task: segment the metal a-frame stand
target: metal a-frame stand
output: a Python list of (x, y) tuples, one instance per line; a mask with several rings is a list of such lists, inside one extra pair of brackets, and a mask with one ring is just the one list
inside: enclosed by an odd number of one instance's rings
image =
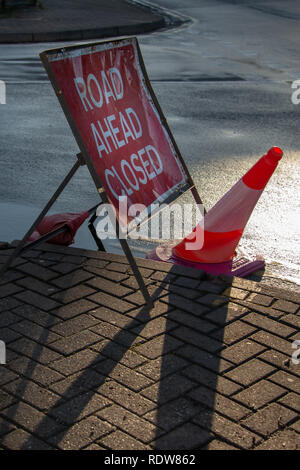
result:
[[(81, 136), (52, 69), (48, 59), (48, 55), (59, 53), (63, 50), (72, 50), (78, 48), (76, 45), (61, 49), (55, 49), (41, 53), (40, 56), (49, 78), (81, 152), (77, 156), (77, 161), (62, 182), (51, 198), (6, 262), (0, 271), (0, 277), (4, 274), (14, 261), (26, 248), (27, 243), (31, 235), (41, 222), (51, 207), (77, 171), (79, 167), (86, 164), (93, 179), (102, 203), (110, 203), (103, 184), (99, 176), (94, 167)], [(179, 159), (186, 177), (186, 184), (180, 189), (178, 189), (169, 197), (164, 201), (168, 204), (172, 203), (188, 190), (191, 190), (194, 199), (197, 205), (202, 205), (201, 199), (172, 134), (150, 83), (139, 46), (135, 38), (128, 38), (136, 42), (139, 62), (144, 78), (146, 85), (162, 122)], [(120, 236), (120, 225), (116, 216), (116, 220), (111, 221), (115, 224), (116, 230), (116, 235), (119, 240), (122, 249), (131, 267), (148, 308), (152, 308), (153, 302), (147, 288), (137, 264), (126, 239)], [(117, 41), (107, 41), (107, 43), (121, 43), (121, 39)], [(91, 44), (91, 46), (95, 46), (106, 43), (103, 42)], [(86, 48), (89, 44), (85, 44), (81, 46)], [(47, 239), (52, 237), (54, 233), (50, 234)]]

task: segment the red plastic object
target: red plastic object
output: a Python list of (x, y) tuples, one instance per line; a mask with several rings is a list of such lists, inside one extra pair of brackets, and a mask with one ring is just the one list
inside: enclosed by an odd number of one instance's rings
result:
[(173, 241), (160, 245), (151, 251), (147, 253), (147, 259), (166, 262), (191, 268), (203, 270), (214, 275), (220, 275), (222, 274), (239, 277), (244, 277), (252, 273), (264, 268), (265, 263), (262, 257), (260, 256), (249, 257), (243, 253), (238, 253), (233, 260), (220, 263), (198, 263), (187, 261), (181, 258), (176, 257), (172, 252), (173, 247), (177, 242)]
[(73, 243), (75, 234), (84, 221), (88, 218), (90, 214), (88, 210), (80, 213), (62, 213), (50, 215), (45, 217), (30, 237), (29, 241), (34, 241), (38, 239), (42, 236), (67, 224), (67, 230), (54, 237), (47, 242), (49, 243), (68, 246)]
[[(263, 190), (270, 178), (283, 154), (282, 150), (277, 147), (273, 147), (246, 173), (244, 177), (235, 184), (204, 217), (191, 234), (175, 246), (172, 253), (174, 257), (195, 263), (223, 263), (233, 260), (237, 246), (242, 235), (247, 222)], [(196, 233), (201, 236), (203, 242), (201, 246), (195, 248), (191, 247), (191, 243), (195, 237)]]

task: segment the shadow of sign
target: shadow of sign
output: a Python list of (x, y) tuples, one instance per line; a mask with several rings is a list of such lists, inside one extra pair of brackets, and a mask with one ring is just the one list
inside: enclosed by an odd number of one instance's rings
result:
[[(29, 434), (22, 444), (21, 449), (38, 448), (47, 444), (53, 448), (70, 449), (86, 448), (90, 443), (96, 443), (102, 448), (119, 450), (140, 449), (203, 449), (215, 436), (211, 429), (216, 408), (226, 407), (226, 396), (240, 387), (221, 374), (233, 365), (220, 357), (224, 327), (234, 313), (227, 310), (227, 298), (217, 294), (225, 286), (201, 281), (203, 273), (184, 270), (187, 277), (174, 265), (167, 273), (156, 273), (147, 268), (142, 269), (155, 306), (149, 313), (133, 276), (128, 276), (128, 266), (118, 273), (89, 264), (82, 264), (89, 276), (81, 285), (80, 289), (97, 288), (97, 292), (87, 296), (92, 303), (87, 312), (71, 318), (66, 315), (70, 292), (63, 290), (54, 296), (65, 305), (44, 315), (44, 330), (34, 321), (17, 323), (11, 327), (28, 337), (23, 346), (22, 352), (27, 358), (10, 362), (11, 369), (21, 374), (19, 378), (4, 387), (20, 401), (3, 411), (2, 415), (10, 421), (19, 425), (25, 402), (30, 418)], [(112, 287), (113, 277), (123, 311), (112, 304), (110, 308), (106, 305), (110, 300), (105, 292)], [(9, 344), (9, 349), (20, 354), (20, 345), (18, 340)], [(76, 282), (76, 272), (69, 274), (69, 286)], [(47, 370), (50, 375), (48, 380), (43, 377)], [(217, 291), (209, 293), (209, 285)]]

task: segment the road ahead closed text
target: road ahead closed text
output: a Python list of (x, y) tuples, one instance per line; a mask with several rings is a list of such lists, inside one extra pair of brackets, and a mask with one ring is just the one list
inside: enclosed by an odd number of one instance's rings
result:
[(51, 67), (94, 168), (104, 186), (111, 203), (116, 207), (120, 196), (127, 196), (129, 204), (143, 204), (148, 207), (155, 202), (162, 202), (174, 191), (186, 183), (186, 175), (145, 83), (134, 41), (128, 40), (118, 46), (101, 44), (88, 48), (76, 49), (50, 57)]

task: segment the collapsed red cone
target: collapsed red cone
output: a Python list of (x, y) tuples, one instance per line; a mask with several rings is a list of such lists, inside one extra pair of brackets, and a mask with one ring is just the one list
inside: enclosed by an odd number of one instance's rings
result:
[(78, 229), (89, 216), (90, 215), (89, 211), (85, 211), (80, 213), (62, 213), (50, 215), (45, 217), (33, 233), (29, 239), (29, 241), (33, 241), (37, 240), (44, 235), (48, 234), (50, 232), (65, 226), (68, 228), (64, 232), (50, 239), (48, 242), (49, 243), (68, 246), (74, 242), (74, 237)]
[[(250, 216), (263, 191), (283, 154), (282, 150), (277, 147), (273, 147), (264, 155), (258, 161), (217, 203), (204, 217), (189, 236), (183, 239), (180, 243), (173, 247), (172, 252), (173, 256), (190, 262), (201, 263), (220, 263), (232, 260), (235, 255), (235, 251)], [(200, 241), (201, 247), (198, 246)]]

